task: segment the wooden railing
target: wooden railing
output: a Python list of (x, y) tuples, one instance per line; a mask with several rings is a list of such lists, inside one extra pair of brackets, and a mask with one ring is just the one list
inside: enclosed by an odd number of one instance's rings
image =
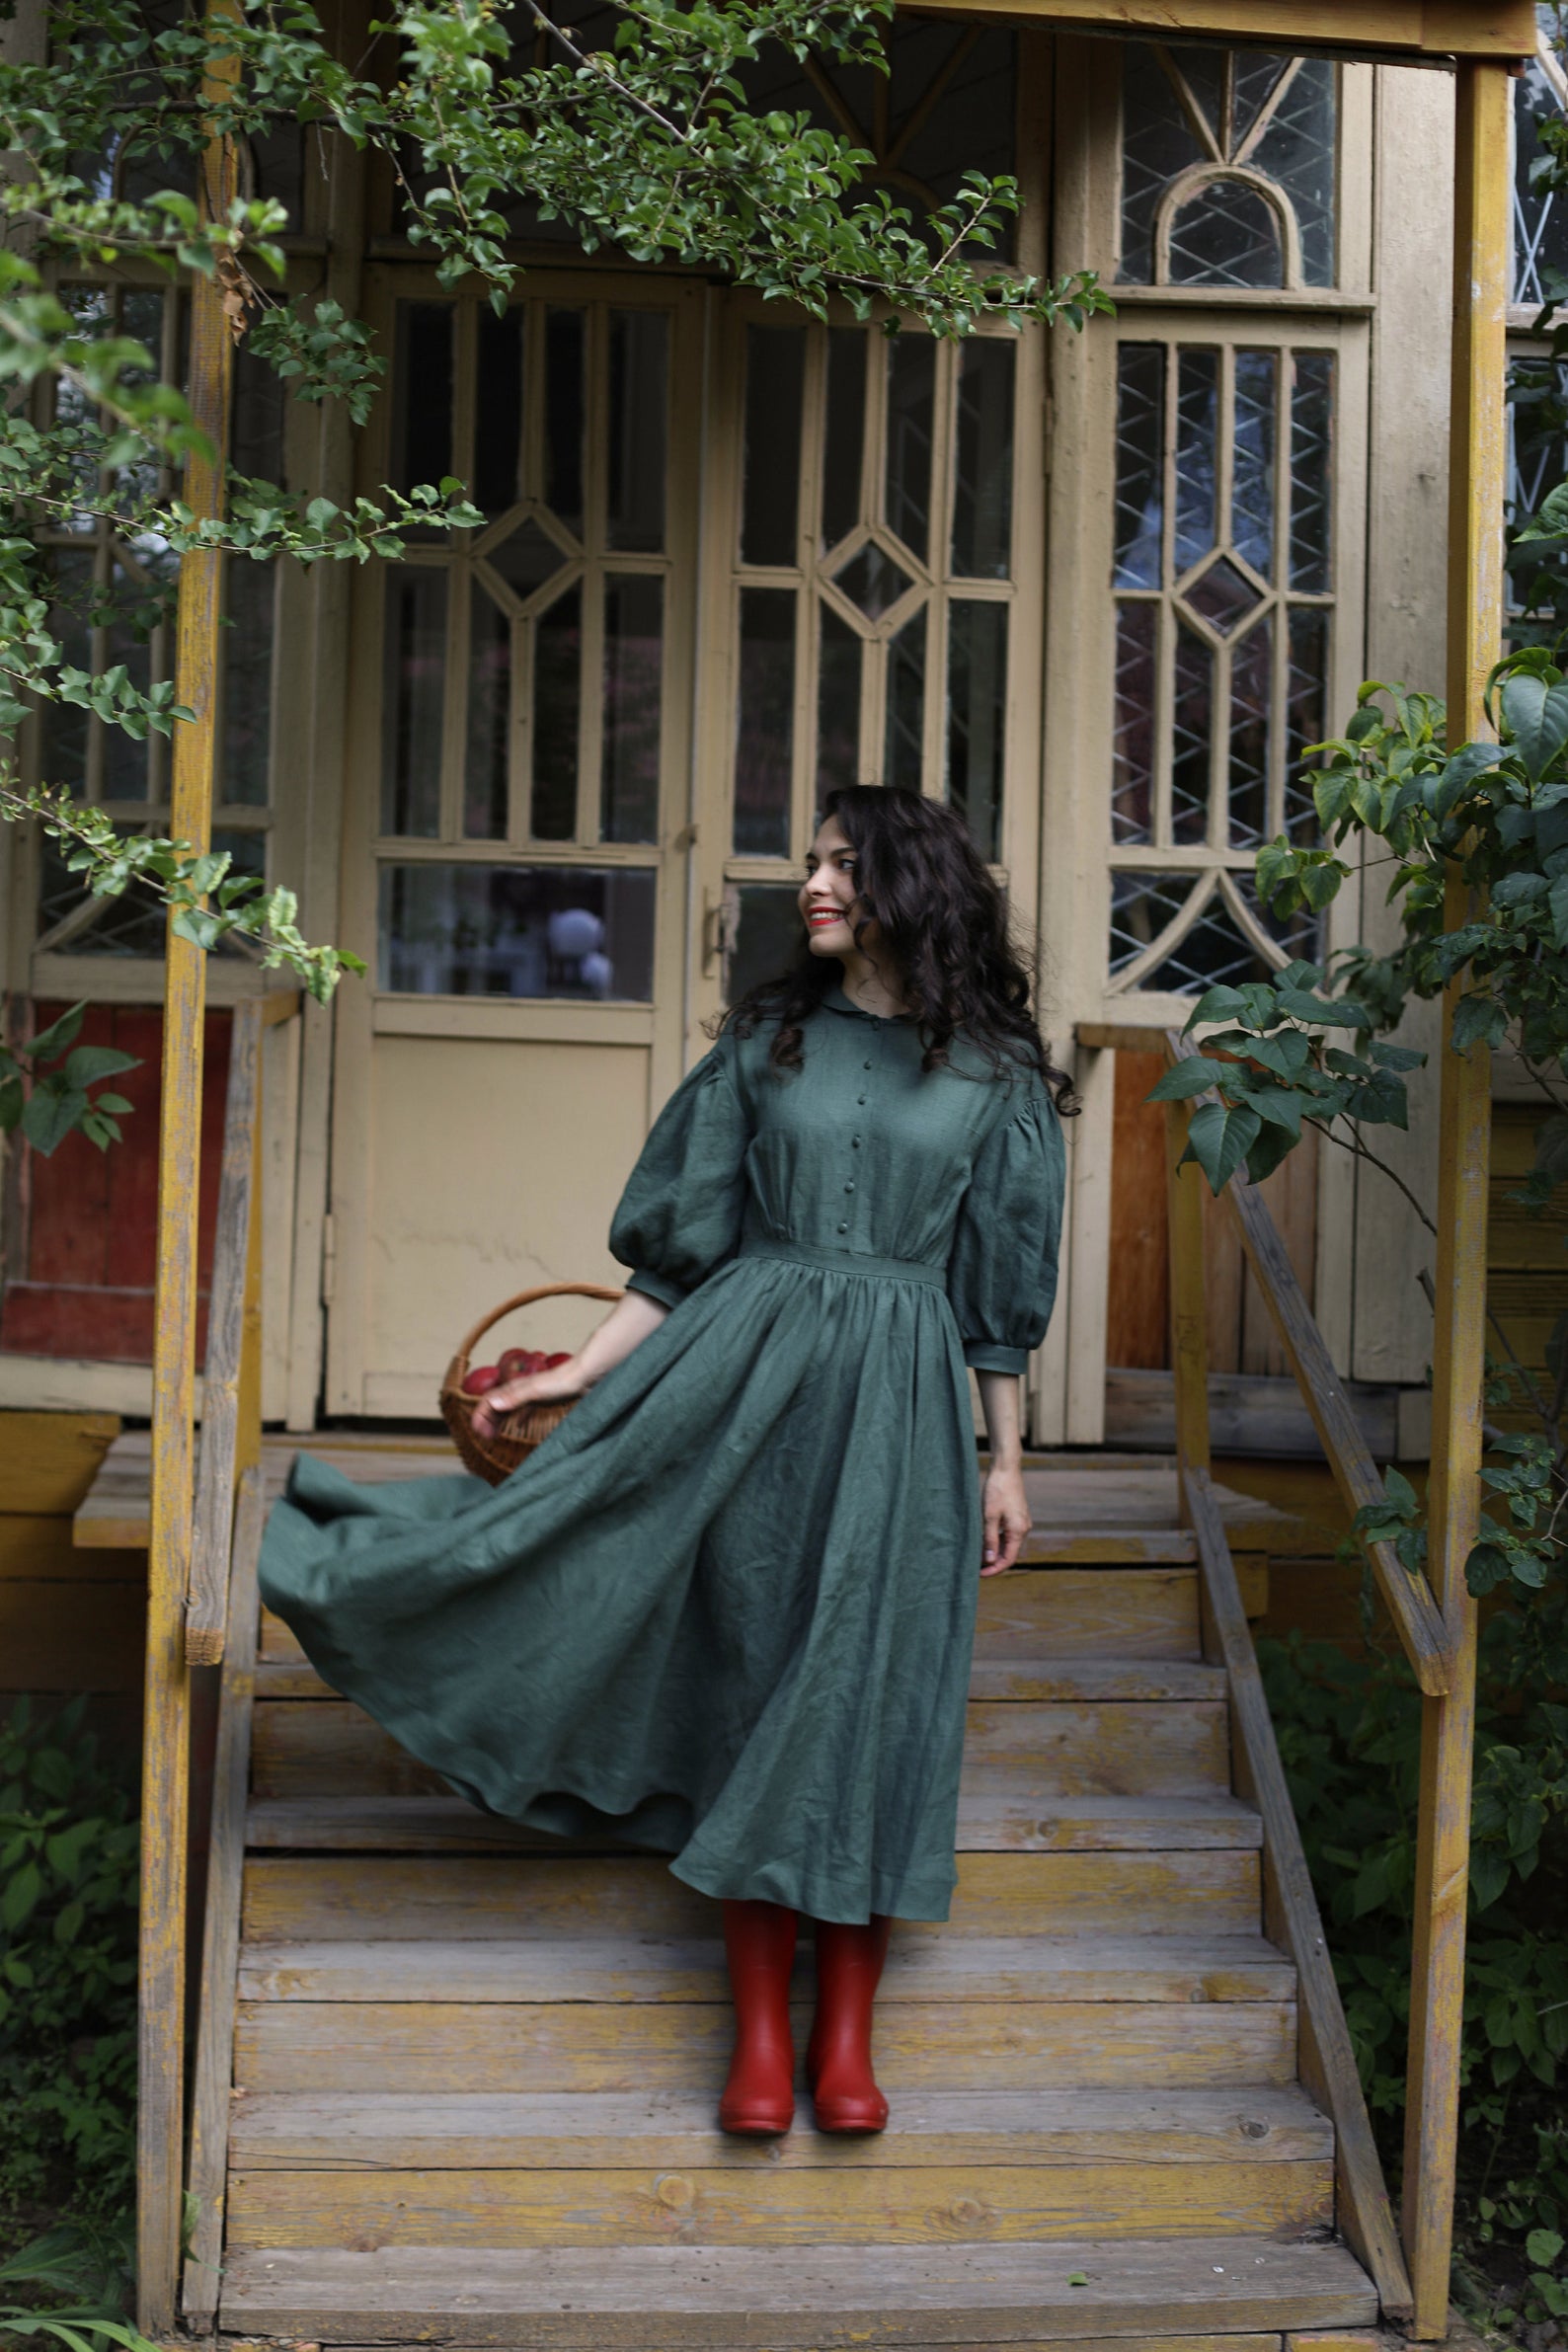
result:
[[(155, 1860), (144, 1872), (140, 1917), (139, 2248), (138, 2302), (144, 2325), (162, 2335), (172, 2324), (185, 2192), (185, 2074), (192, 1669), (224, 1664), (213, 1820), (208, 1841), (206, 1947), (213, 1945), (213, 1888), (228, 1876), (244, 1831), (221, 1748), (232, 1732), (237, 1681), (248, 1703), (255, 1626), (255, 1571), (264, 1516), (261, 1479), (263, 1040), (267, 1029), (299, 1014), (299, 994), (285, 990), (243, 1001), (233, 1017), (221, 1177), (210, 1287), (200, 1438), (184, 1603), (161, 1637), (150, 1618), (142, 1760), (143, 1851)], [(199, 2047), (192, 2173), (226, 2125), (227, 2085), (222, 2085), (220, 2119), (203, 2075)], [(217, 2260), (209, 2196), (197, 2204), (191, 2251), (195, 2261)], [(203, 1949), (202, 1981), (224, 1966), (223, 1953)]]
[[(1455, 1913), (1460, 1960), (1469, 1840), (1469, 1774), (1433, 1765), (1473, 1724), (1475, 1666), (1473, 1623), (1446, 1609), (1425, 1577), (1405, 1568), (1385, 1544), (1365, 1547), (1426, 1708), (1418, 1837), (1424, 1851), (1445, 1856), (1446, 1874), (1425, 1871), (1418, 1879), (1414, 1925), (1403, 2232), (1396, 2231), (1210, 1475), (1203, 1183), (1197, 1163), (1182, 1163), (1196, 1098), (1166, 1105), (1169, 1274), (1176, 1452), (1184, 1513), (1199, 1547), (1205, 1654), (1226, 1668), (1231, 1694), (1238, 1789), (1257, 1803), (1265, 1824), (1265, 1926), (1291, 1954), (1299, 1976), (1300, 2074), (1336, 2126), (1338, 2209), (1342, 2231), (1372, 2276), (1385, 2312), (1426, 2337), (1446, 2333), (1450, 2234), (1456, 2159), (1455, 2114), (1462, 2008), (1462, 1968), (1454, 1965)], [(1220, 1194), (1343, 1497), (1352, 1514), (1383, 1497), (1383, 1484), (1267, 1206), (1242, 1170)], [(1076, 1035), (1081, 1048), (1158, 1053), (1173, 1062), (1199, 1050), (1182, 1033), (1132, 1025), (1082, 1024)], [(1476, 1251), (1463, 1280), (1484, 1291), (1484, 1251)], [(1433, 1495), (1433, 1551), (1444, 1541)]]

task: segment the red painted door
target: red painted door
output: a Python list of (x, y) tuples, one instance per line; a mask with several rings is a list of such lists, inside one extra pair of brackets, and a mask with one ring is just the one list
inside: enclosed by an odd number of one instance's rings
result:
[[(81, 1135), (72, 1136), (46, 1160), (24, 1145), (13, 1156), (6, 1205), (3, 1297), (0, 1301), (0, 1353), (147, 1364), (152, 1358), (162, 1015), (157, 1008), (130, 1006), (90, 1007), (78, 1042), (110, 1045), (137, 1057), (140, 1064), (111, 1082), (134, 1107), (121, 1121), (122, 1139), (102, 1152)], [(231, 1016), (224, 1010), (206, 1016), (201, 1143), (197, 1361), (204, 1346), (206, 1305), (220, 1170)], [(13, 1036), (19, 1040), (40, 1032), (67, 1007), (41, 1001), (13, 1009)]]

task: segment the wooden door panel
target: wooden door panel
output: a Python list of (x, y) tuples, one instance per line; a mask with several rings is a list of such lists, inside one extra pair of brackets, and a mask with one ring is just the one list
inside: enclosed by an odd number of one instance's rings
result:
[[(606, 1249), (609, 1218), (646, 1134), (650, 1057), (647, 1047), (383, 1036), (377, 1040), (370, 1094), (371, 1247), (366, 1318), (365, 1409), (370, 1412), (433, 1416), (438, 1380), (461, 1335), (484, 1311), (518, 1290), (562, 1279), (616, 1284), (624, 1275)], [(604, 1315), (602, 1303), (568, 1298), (498, 1335), (497, 1343), (574, 1347)]]

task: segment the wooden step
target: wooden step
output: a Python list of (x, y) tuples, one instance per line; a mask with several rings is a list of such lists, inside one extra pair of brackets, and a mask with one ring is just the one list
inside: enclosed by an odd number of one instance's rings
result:
[[(1164, 1659), (1200, 1661), (1196, 1568), (1190, 1565), (1025, 1568), (980, 1584), (976, 1656), (1047, 1657), (1062, 1662), (1090, 1658), (1117, 1661)], [(303, 1662), (297, 1638), (281, 1619), (263, 1609), (259, 1655), (264, 1662)]]
[[(720, 1938), (545, 1936), (524, 1939), (356, 1940), (247, 1944), (240, 1953), (239, 1996), (247, 2000), (341, 2001), (420, 1999), (473, 2002), (710, 2001), (723, 1999), (727, 1984)], [(962, 1936), (916, 1932), (896, 1927), (878, 2002), (960, 1999), (981, 2002), (1028, 2000), (1215, 2002), (1293, 1999), (1296, 1992), (1294, 1966), (1263, 1937)], [(804, 1940), (796, 1971), (802, 1999), (810, 1996), (813, 1974), (809, 1941)]]
[(1190, 2089), (1168, 2092), (1104, 2088), (905, 2092), (887, 2132), (877, 2138), (827, 2136), (803, 2127), (766, 2146), (720, 2132), (712, 2099), (684, 2089), (659, 2094), (499, 2092), (418, 2096), (389, 2092), (250, 2093), (235, 2104), (230, 2153), (246, 2171), (330, 2166), (347, 2169), (699, 2167), (757, 2171), (864, 2167), (1126, 2161), (1131, 2154), (1163, 2163), (1311, 2161), (1333, 2156), (1333, 2127), (1296, 2085), (1250, 2085), (1238, 2090)]
[(225, 2204), (228, 2256), (251, 2245), (366, 2249), (433, 2245), (489, 2249), (539, 2246), (893, 2245), (946, 2243), (956, 2236), (992, 2243), (1079, 2238), (1091, 2228), (1100, 2240), (1177, 2234), (1300, 2235), (1333, 2223), (1332, 2157), (1260, 2163), (1226, 2157), (1160, 2163), (1124, 2151), (1110, 2162), (948, 2162), (917, 2168), (883, 2164), (844, 2168), (737, 2167), (518, 2169), (231, 2170)]
[[(1036, 1800), (1025, 1777), (999, 1768), (965, 1773), (958, 1814), (958, 1848), (972, 1852), (1127, 1851), (1261, 1847), (1261, 1819), (1246, 1803), (1227, 1795), (1165, 1799), (1150, 1797), (1090, 1797)], [(413, 1795), (260, 1799), (247, 1814), (247, 1843), (252, 1849), (324, 1850), (343, 1852), (478, 1852), (500, 1847), (532, 1852), (621, 1853), (630, 1850), (608, 1834), (566, 1840), (481, 1813), (454, 1796)]]
[[(1225, 1792), (1229, 1784), (1228, 1712), (1222, 1699), (1124, 1702), (972, 1701), (967, 1711), (964, 1769), (970, 1787), (983, 1786), (986, 1765), (1022, 1776), (1031, 1794), (1041, 1799), (1155, 1793), (1169, 1797)], [(252, 1787), (257, 1798), (354, 1797), (445, 1793), (440, 1775), (418, 1762), (359, 1707), (341, 1700), (311, 1702), (270, 1700), (255, 1707), (252, 1738)]]
[[(365, 2001), (243, 2000), (237, 2011), (234, 2080), (247, 2092), (312, 2090), (456, 2092), (720, 2090), (729, 2059), (735, 2026), (730, 2001), (444, 2001), (438, 1994), (424, 1999)], [(1209, 2002), (913, 1999), (889, 2000), (879, 2009), (876, 2044), (880, 2078), (891, 2095), (905, 2090), (1058, 2089), (1072, 2083), (1211, 2088), (1290, 2081), (1295, 2063), (1295, 2006), (1290, 1999)], [(811, 2011), (804, 2000), (795, 2009), (797, 2041), (803, 2046)]]
[(1005, 2344), (1198, 2333), (1371, 2326), (1377, 2317), (1376, 2294), (1354, 2257), (1338, 2243), (1278, 2243), (1270, 2237), (1216, 2236), (1107, 2242), (1096, 2237), (1037, 2245), (984, 2245), (959, 2239), (939, 2247), (751, 2248), (693, 2246), (511, 2250), (425, 2246), (360, 2253), (274, 2244), (232, 2254), (225, 2266), (220, 2322), (226, 2331), (357, 2345), (425, 2339), (609, 2352), (628, 2346), (747, 2349), (896, 2341), (902, 2346)]
[[(713, 1903), (677, 1879), (660, 1857), (583, 1858), (555, 1853), (544, 1855), (361, 1856), (348, 1863), (337, 1857), (272, 1854), (252, 1856), (245, 1870), (243, 1932), (248, 1943), (378, 1937), (474, 1939), (620, 1934), (704, 1935), (713, 1933)], [(1165, 1934), (1256, 1935), (1260, 1922), (1261, 1891), (1257, 1853), (1238, 1849), (1184, 1849), (1142, 1855), (1112, 1851), (1022, 1854), (961, 1854), (950, 1922), (929, 1932), (941, 1935), (1129, 1934), (1156, 1921)]]
[[(1008, 1653), (1000, 1656), (977, 1655), (971, 1672), (970, 1698), (980, 1701), (1036, 1701), (1065, 1704), (1223, 1701), (1225, 1693), (1224, 1669), (1183, 1659), (1025, 1658)], [(302, 1657), (260, 1660), (256, 1673), (256, 1694), (263, 1701), (332, 1700), (340, 1696)]]

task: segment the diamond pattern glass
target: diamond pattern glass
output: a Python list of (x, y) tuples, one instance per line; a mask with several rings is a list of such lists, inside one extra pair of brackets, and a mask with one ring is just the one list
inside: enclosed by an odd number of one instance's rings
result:
[(1319, 839), (1320, 827), (1311, 792), (1300, 776), (1304, 748), (1325, 740), (1325, 682), (1328, 613), (1323, 607), (1296, 607), (1290, 614), (1286, 713), (1286, 769), (1284, 807), (1285, 830), (1297, 846), (1311, 846)]
[(836, 585), (871, 621), (879, 620), (911, 585), (910, 577), (876, 542), (868, 542), (836, 576)]
[(819, 691), (817, 765), (820, 793), (860, 781), (859, 743), (863, 643), (857, 633), (830, 608), (820, 606)]
[(1177, 399), (1174, 569), (1178, 575), (1185, 573), (1215, 544), (1216, 468), (1218, 353), (1191, 347), (1182, 349), (1178, 356)]
[(1110, 969), (1113, 976), (1137, 961), (1167, 929), (1184, 907), (1197, 879), (1192, 874), (1160, 874), (1142, 871), (1114, 874), (1110, 925)]
[(1164, 346), (1128, 343), (1121, 345), (1118, 355), (1118, 401), (1114, 585), (1119, 588), (1154, 588), (1160, 585), (1163, 524), (1162, 469), (1165, 356)]
[[(1543, 150), (1539, 130), (1563, 112), (1558, 92), (1544, 63), (1537, 54), (1514, 83), (1515, 174), (1513, 196), (1513, 281), (1510, 299), (1519, 304), (1539, 304), (1545, 301), (1548, 273), (1568, 271), (1568, 210), (1557, 196), (1531, 188), (1530, 171)], [(1556, 10), (1537, 9), (1537, 17), (1554, 16)], [(1549, 40), (1552, 27), (1543, 28)]]
[(1269, 979), (1272, 969), (1240, 927), (1217, 891), (1173, 950), (1140, 983), (1146, 988), (1185, 995), (1198, 994), (1215, 985)]
[(1334, 354), (1323, 352), (1299, 352), (1294, 354), (1290, 462), (1291, 494), (1290, 554), (1290, 586), (1297, 591), (1324, 592), (1330, 588), (1331, 426)]
[(1117, 619), (1116, 701), (1113, 740), (1112, 833), (1116, 842), (1144, 843), (1152, 838), (1155, 666), (1159, 607), (1151, 602), (1126, 602), (1120, 606)]
[(1185, 592), (1185, 601), (1222, 635), (1228, 635), (1259, 604), (1259, 591), (1226, 557), (1219, 557)]
[(1213, 712), (1214, 655), (1195, 633), (1178, 623), (1175, 655), (1171, 756), (1171, 837), (1178, 843), (1201, 842), (1207, 838), (1210, 796)]
[(1268, 833), (1268, 788), (1272, 765), (1273, 682), (1273, 634), (1270, 615), (1265, 614), (1236, 647), (1232, 656), (1228, 744), (1227, 832), (1229, 846), (1237, 850), (1261, 846)]
[(1280, 287), (1284, 281), (1284, 262), (1279, 220), (1268, 200), (1256, 188), (1234, 179), (1212, 180), (1174, 215), (1170, 232), (1170, 280), (1174, 283), (1206, 283), (1248, 288)]
[(1238, 351), (1234, 356), (1234, 406), (1230, 544), (1265, 581), (1273, 576), (1276, 484), (1275, 479), (1278, 354), (1270, 351)]
[(1331, 285), (1335, 280), (1338, 67), (1322, 57), (1299, 60), (1251, 158), (1252, 165), (1280, 188), (1294, 209), (1300, 241), (1302, 276), (1306, 285)]

